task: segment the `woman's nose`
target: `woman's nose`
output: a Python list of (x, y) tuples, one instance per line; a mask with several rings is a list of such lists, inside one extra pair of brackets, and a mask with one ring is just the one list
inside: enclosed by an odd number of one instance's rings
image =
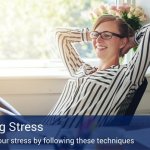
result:
[(101, 35), (99, 35), (96, 40), (97, 42), (102, 41), (104, 40), (102, 38)]

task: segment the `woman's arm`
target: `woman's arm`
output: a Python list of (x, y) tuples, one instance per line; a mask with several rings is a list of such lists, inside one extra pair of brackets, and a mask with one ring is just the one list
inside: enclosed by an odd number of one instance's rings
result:
[(87, 34), (87, 30), (85, 29), (81, 30), (77, 29), (71, 30), (73, 29), (68, 29), (59, 28), (56, 32), (56, 39), (58, 43), (58, 47), (60, 51), (61, 56), (71, 76), (77, 76), (85, 74), (88, 74), (96, 69), (97, 68), (94, 68), (84, 62), (83, 61), (80, 57), (77, 51), (73, 45), (73, 43), (78, 42), (86, 42), (88, 37)]
[(132, 83), (138, 83), (139, 86), (143, 80), (143, 76), (144, 77), (148, 67), (150, 63), (150, 24), (146, 24), (148, 25), (143, 26), (140, 30), (135, 33), (135, 39), (134, 39), (137, 44), (139, 44), (136, 52), (131, 61), (129, 62), (128, 67), (131, 76), (130, 76)]

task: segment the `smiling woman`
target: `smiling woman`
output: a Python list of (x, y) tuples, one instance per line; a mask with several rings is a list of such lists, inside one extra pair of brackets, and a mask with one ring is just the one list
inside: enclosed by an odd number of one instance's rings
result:
[[(56, 32), (56, 38), (58, 42), (58, 46), (64, 63), (66, 66), (71, 77), (66, 84), (62, 93), (59, 99), (56, 104), (50, 112), (49, 115), (71, 115), (75, 116), (82, 115), (93, 115), (91, 116), (104, 115), (108, 116), (111, 115), (125, 115), (132, 102), (135, 107), (134, 99), (135, 93), (139, 92), (138, 90), (144, 82), (146, 72), (150, 63), (150, 51), (149, 47), (150, 33), (150, 24), (145, 25), (139, 30), (134, 33), (130, 26), (122, 19), (120, 17), (112, 15), (104, 15), (99, 17), (95, 23), (92, 32), (98, 32), (97, 36), (93, 36), (87, 28), (82, 29), (62, 28), (58, 28)], [(73, 45), (73, 43), (80, 42), (86, 42), (91, 40), (96, 53), (99, 60), (99, 67), (93, 67), (83, 61)], [(137, 51), (129, 63), (123, 65), (119, 64), (119, 60), (120, 52), (127, 53), (132, 48), (138, 45)], [(78, 126), (79, 120), (72, 119), (71, 121), (65, 121), (65, 126), (70, 127), (74, 126), (74, 128)], [(56, 124), (61, 122), (60, 120), (54, 117), (52, 120), (48, 119), (46, 121), (47, 124), (55, 122)], [(103, 125), (110, 121), (109, 120), (99, 120), (99, 126)], [(106, 36), (101, 36), (102, 34), (107, 32), (110, 33)], [(134, 112), (128, 112), (128, 115), (134, 115)], [(118, 35), (120, 36), (113, 36)]]

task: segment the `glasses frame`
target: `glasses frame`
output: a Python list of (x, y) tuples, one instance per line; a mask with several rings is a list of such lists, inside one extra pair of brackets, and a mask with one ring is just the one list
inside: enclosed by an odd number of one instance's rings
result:
[[(102, 39), (107, 40), (111, 39), (113, 36), (120, 37), (118, 38), (123, 38), (125, 37), (119, 34), (107, 31), (100, 32), (96, 31), (91, 31), (90, 34), (90, 38), (92, 39), (96, 39), (100, 36)], [(111, 34), (110, 38), (105, 38), (101, 35), (104, 33), (108, 33)], [(92, 33), (97, 33), (99, 35), (95, 38), (92, 38)]]

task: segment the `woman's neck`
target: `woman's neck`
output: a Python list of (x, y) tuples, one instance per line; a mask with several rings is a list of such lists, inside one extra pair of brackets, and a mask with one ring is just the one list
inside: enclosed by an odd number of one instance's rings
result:
[(102, 60), (100, 60), (100, 63), (98, 68), (99, 72), (100, 70), (104, 70), (111, 67), (113, 65), (117, 66), (118, 64), (119, 66), (119, 59), (113, 59), (109, 60), (106, 60), (108, 61)]

